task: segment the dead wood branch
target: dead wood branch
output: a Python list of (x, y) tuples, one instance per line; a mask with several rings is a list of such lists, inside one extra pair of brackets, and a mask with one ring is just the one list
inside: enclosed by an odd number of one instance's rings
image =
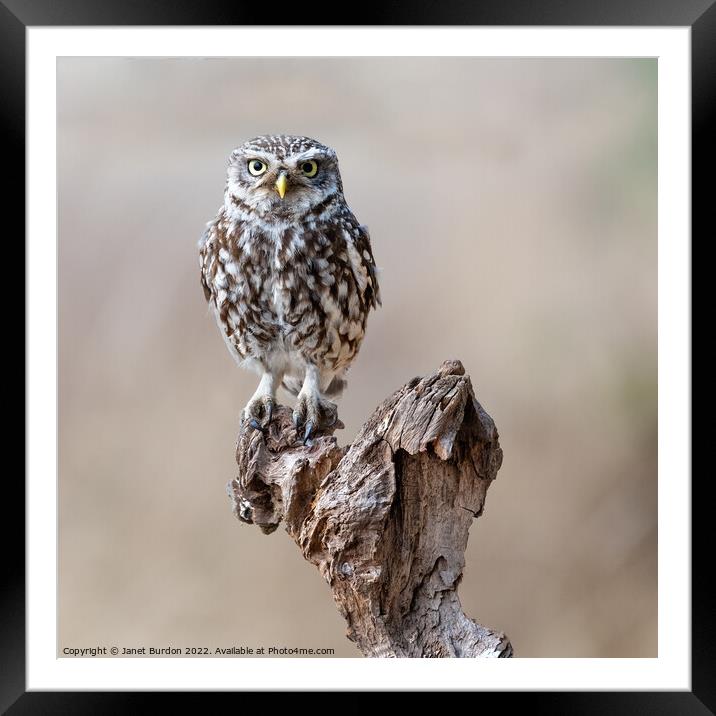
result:
[(282, 523), (308, 560), (317, 566), (332, 590), (337, 607), (348, 623), (347, 634), (367, 657), (510, 657), (513, 649), (505, 635), (479, 625), (463, 613), (457, 592), (464, 566), (464, 554), (471, 522), (482, 514), (486, 493), (502, 462), (502, 453), (494, 423), (475, 398), (470, 380), (459, 361), (446, 361), (435, 374), (410, 381), (385, 401), (374, 412), (350, 447), (339, 447), (331, 431), (320, 433), (311, 446), (303, 446), (291, 422), (291, 410), (281, 406), (265, 434), (247, 427), (239, 433), (236, 456), (240, 474), (227, 485), (238, 519), (259, 526), (267, 535)]

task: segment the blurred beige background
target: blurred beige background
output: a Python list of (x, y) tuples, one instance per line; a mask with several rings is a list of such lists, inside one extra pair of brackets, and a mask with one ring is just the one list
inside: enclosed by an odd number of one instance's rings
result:
[(218, 59), (65, 58), (58, 61), (60, 482), (59, 648), (95, 646), (285, 646), (334, 648), (337, 656), (357, 656), (325, 583), (281, 530), (268, 537), (233, 518), (224, 485), (234, 474), (234, 446), (240, 410), (255, 389), (257, 378), (236, 368), (207, 310), (199, 282), (196, 240), (221, 203), (227, 157), (234, 146), (255, 134), (284, 132), (310, 135), (337, 148), (349, 205), (369, 228), (382, 277), (383, 309), (373, 315), (340, 409), (347, 443), (380, 400), (415, 375), (432, 371), (444, 358), (459, 357), (471, 375), (479, 399), (498, 424), (505, 458), (482, 517), (472, 529), (461, 596), (467, 614), (509, 635), (519, 657), (644, 657), (657, 655), (656, 61), (444, 58)]

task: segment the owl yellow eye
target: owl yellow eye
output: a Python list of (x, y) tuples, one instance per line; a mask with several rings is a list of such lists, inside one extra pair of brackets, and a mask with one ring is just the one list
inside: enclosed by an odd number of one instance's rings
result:
[(257, 159), (253, 159), (248, 162), (248, 169), (250, 174), (254, 176), (258, 176), (264, 173), (267, 169), (267, 163)]
[(300, 166), (301, 170), (305, 176), (310, 177), (314, 177), (318, 170), (318, 166), (316, 162), (312, 160), (303, 162)]

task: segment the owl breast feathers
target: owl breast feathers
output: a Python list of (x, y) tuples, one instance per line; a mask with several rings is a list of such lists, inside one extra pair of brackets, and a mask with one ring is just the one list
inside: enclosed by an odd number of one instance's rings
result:
[[(320, 403), (323, 394), (337, 393), (344, 383), (343, 376), (358, 351), (365, 333), (368, 312), (381, 302), (375, 264), (367, 228), (360, 225), (345, 202), (336, 154), (332, 149), (310, 138), (282, 136), (258, 137), (235, 149), (230, 158), (223, 204), (199, 242), (201, 280), (205, 294), (229, 348), (240, 363), (256, 369), (271, 386), (255, 397), (263, 406), (272, 401), (276, 383), (282, 382), (293, 394), (314, 392), (310, 399)], [(257, 416), (256, 408), (248, 412)]]

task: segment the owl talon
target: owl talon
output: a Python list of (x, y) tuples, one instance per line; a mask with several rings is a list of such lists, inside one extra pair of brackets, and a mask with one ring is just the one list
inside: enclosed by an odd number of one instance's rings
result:
[(299, 427), (303, 425), (303, 444), (308, 445), (312, 444), (311, 440), (319, 430), (330, 428), (337, 422), (337, 406), (331, 402), (314, 393), (306, 393), (298, 397), (293, 416), (293, 421), (300, 438), (301, 432)]
[(262, 396), (251, 400), (243, 411), (242, 422), (246, 422), (251, 429), (263, 431), (268, 428), (272, 418), (274, 405), (273, 398), (266, 396)]
[(311, 436), (314, 426), (313, 420), (308, 420), (305, 426), (304, 437), (303, 441), (305, 445), (312, 446)]

